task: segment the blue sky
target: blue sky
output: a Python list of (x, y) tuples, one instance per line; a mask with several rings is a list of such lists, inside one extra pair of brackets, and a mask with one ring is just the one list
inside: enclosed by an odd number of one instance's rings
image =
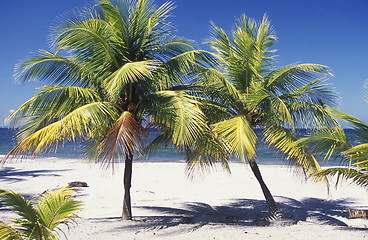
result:
[[(339, 94), (340, 98), (340, 109), (361, 119), (368, 123), (368, 105), (363, 99), (362, 86), (368, 78), (368, 1), (364, 0), (275, 0), (232, 0), (222, 1), (200, 0), (177, 0), (175, 9), (171, 20), (177, 29), (175, 34), (189, 38), (201, 43), (209, 36), (210, 21), (227, 30), (231, 30), (236, 19), (243, 13), (252, 18), (259, 19), (266, 13), (277, 33), (278, 41), (274, 48), (278, 50), (278, 66), (295, 63), (308, 62), (323, 64), (329, 66), (334, 74), (328, 81)], [(44, 85), (43, 83), (34, 83), (19, 85), (15, 84), (12, 78), (13, 68), (18, 61), (27, 57), (39, 49), (48, 49), (47, 38), (50, 26), (56, 18), (73, 9), (95, 3), (95, 0), (48, 0), (26, 1), (15, 0), (1, 2), (0, 24), (1, 34), (0, 43), (0, 127), (7, 115), (35, 94), (35, 88)], [(156, 5), (162, 4), (164, 0), (156, 0)]]

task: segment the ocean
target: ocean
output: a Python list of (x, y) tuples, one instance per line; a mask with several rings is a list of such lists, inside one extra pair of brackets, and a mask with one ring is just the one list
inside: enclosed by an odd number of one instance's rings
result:
[[(57, 147), (59, 149), (44, 153), (39, 155), (38, 158), (67, 159), (87, 159), (84, 153), (83, 143), (78, 142), (67, 142)], [(137, 160), (139, 161), (150, 162), (181, 162), (185, 161), (185, 155), (170, 148), (165, 148), (163, 149), (157, 150), (154, 154), (142, 159)], [(287, 164), (276, 152), (265, 145), (261, 143), (258, 147), (257, 152), (257, 160), (259, 164)], [(0, 156), (6, 155), (16, 144), (15, 136), (16, 132), (13, 130), (5, 128), (0, 128)], [(321, 165), (344, 165), (347, 164), (339, 159), (326, 161), (319, 159)], [(307, 134), (306, 130), (300, 129), (297, 133), (298, 137), (304, 136)], [(347, 133), (349, 138), (353, 138), (353, 130), (347, 128)], [(239, 162), (239, 159), (232, 159), (230, 161)]]

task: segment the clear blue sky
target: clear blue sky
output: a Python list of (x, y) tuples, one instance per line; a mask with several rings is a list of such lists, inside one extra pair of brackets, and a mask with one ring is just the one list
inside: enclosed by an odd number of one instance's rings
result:
[[(278, 43), (274, 46), (278, 51), (278, 66), (301, 62), (310, 62), (328, 65), (335, 75), (328, 80), (341, 97), (340, 109), (361, 119), (368, 122), (368, 104), (363, 101), (362, 85), (368, 78), (368, 0), (251, 0), (228, 0), (224, 1), (202, 0), (177, 0), (175, 9), (171, 20), (178, 30), (174, 34), (190, 38), (201, 44), (208, 36), (210, 21), (229, 31), (237, 18), (244, 13), (252, 18), (260, 19), (266, 12), (278, 36)], [(30, 52), (34, 52), (40, 49), (48, 49), (47, 40), (49, 27), (57, 17), (70, 10), (88, 4), (94, 4), (96, 0), (43, 0), (29, 1), (14, 0), (1, 2), (0, 27), (2, 33), (0, 39), (0, 127), (7, 115), (35, 94), (35, 87), (41, 87), (43, 83), (37, 83), (18, 85), (12, 80), (13, 66), (20, 60), (30, 56)], [(162, 4), (164, 0), (156, 0), (156, 5)]]

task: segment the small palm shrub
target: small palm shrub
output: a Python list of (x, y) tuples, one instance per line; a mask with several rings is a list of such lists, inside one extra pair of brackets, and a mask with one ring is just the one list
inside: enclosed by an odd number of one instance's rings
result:
[(24, 239), (45, 240), (55, 240), (60, 238), (57, 232), (59, 224), (67, 224), (71, 222), (71, 220), (77, 217), (76, 212), (82, 208), (82, 202), (76, 200), (71, 197), (76, 191), (67, 187), (48, 192), (41, 196), (36, 203), (34, 203), (26, 199), (21, 195), (15, 192), (0, 189), (0, 197), (1, 203), (5, 205), (6, 209), (12, 211), (18, 215), (18, 218), (11, 219), (9, 225), (0, 221), (0, 239), (9, 240), (20, 240)]

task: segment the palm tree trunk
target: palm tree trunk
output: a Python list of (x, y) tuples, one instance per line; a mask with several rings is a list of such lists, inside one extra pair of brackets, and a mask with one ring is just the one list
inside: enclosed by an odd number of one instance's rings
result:
[(122, 219), (125, 220), (132, 220), (132, 219), (131, 198), (130, 193), (132, 174), (132, 170), (133, 154), (127, 152), (125, 160), (124, 177), (124, 195), (123, 200)]
[(270, 191), (264, 181), (258, 166), (255, 160), (254, 159), (249, 161), (250, 166), (254, 174), (260, 185), (265, 198), (271, 213), (270, 219), (279, 219), (283, 218), (283, 215), (277, 206), (277, 205)]

